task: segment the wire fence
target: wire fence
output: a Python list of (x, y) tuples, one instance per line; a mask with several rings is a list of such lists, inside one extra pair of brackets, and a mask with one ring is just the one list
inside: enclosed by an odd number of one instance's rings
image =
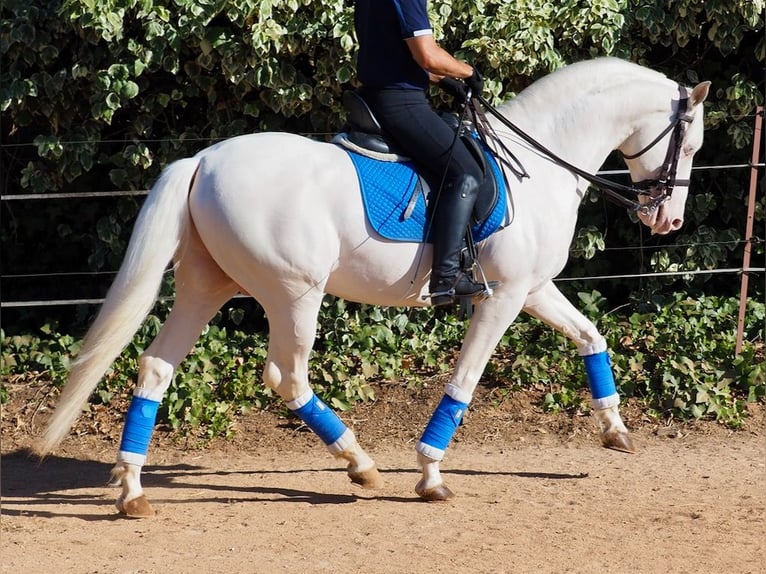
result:
[[(99, 198), (103, 198), (127, 196), (143, 196), (148, 195), (149, 189), (139, 190), (91, 191), (79, 191), (52, 193), (26, 194), (6, 194), (0, 195), (0, 201), (16, 201), (39, 200), (66, 199)], [(708, 171), (742, 169), (749, 169), (754, 167), (758, 169), (763, 168), (766, 164), (760, 163), (753, 165), (748, 163), (746, 164), (730, 164), (722, 165), (696, 166), (692, 167), (692, 172), (697, 171)], [(599, 171), (595, 174), (601, 176), (608, 175), (625, 175), (629, 174), (629, 170), (606, 170)]]
[[(111, 144), (162, 143), (214, 143), (219, 142), (234, 136), (235, 134), (217, 137), (195, 137), (185, 136), (179, 140), (179, 137), (135, 139), (111, 139), (89, 140), (64, 140), (56, 143), (61, 146), (103, 145)], [(751, 113), (742, 115), (736, 114), (725, 113), (719, 116), (722, 123), (732, 120), (736, 122), (741, 122), (756, 118), (758, 113)], [(23, 148), (27, 147), (32, 148), (37, 147), (38, 143), (31, 141), (26, 142), (0, 143), (0, 149)], [(305, 137), (318, 138), (331, 138), (335, 136), (337, 132), (295, 132)]]
[[(661, 277), (689, 277), (699, 275), (730, 274), (735, 275), (764, 273), (766, 269), (762, 267), (670, 271), (660, 272), (556, 278), (554, 282), (594, 281), (656, 278)], [(150, 190), (135, 190), (97, 191), (95, 192), (79, 191), (33, 194), (0, 194), (0, 201), (20, 201), (123, 197), (128, 196), (146, 196)], [(104, 298), (73, 298), (71, 299), (12, 301), (0, 301), (0, 308), (46, 307), (72, 305), (97, 305), (103, 302)], [(608, 247), (600, 251), (615, 251), (680, 248), (691, 248), (704, 246), (723, 245), (728, 247), (749, 244), (756, 244), (764, 240), (758, 237), (754, 237), (749, 240), (718, 242), (676, 244), (672, 245)], [(67, 272), (36, 274), (9, 274), (0, 276), (0, 280), (17, 279), (49, 279), (58, 277), (107, 276), (115, 276), (117, 271)], [(766, 164), (739, 163), (735, 164), (696, 166), (692, 167), (693, 172), (763, 168)], [(600, 176), (619, 175), (630, 174), (627, 169), (603, 170), (596, 173)], [(0, 146), (0, 148), (15, 147), (34, 144), (8, 144)], [(74, 145), (93, 142), (64, 142), (68, 145)], [(135, 143), (116, 139), (114, 143)], [(151, 142), (163, 142), (172, 140), (158, 139)], [(210, 138), (199, 138), (199, 141), (210, 141)]]

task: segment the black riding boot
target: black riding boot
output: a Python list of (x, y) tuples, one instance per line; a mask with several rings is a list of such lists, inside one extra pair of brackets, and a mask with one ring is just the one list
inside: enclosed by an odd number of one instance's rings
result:
[[(430, 298), (433, 306), (450, 304), (460, 297), (472, 297), (487, 293), (485, 285), (474, 281), (470, 273), (461, 268), (461, 251), (464, 245), (464, 240), (478, 192), (479, 183), (472, 175), (464, 174), (459, 177), (441, 193), (434, 217), (431, 236), (433, 245), (433, 260), (430, 284)], [(491, 287), (498, 285), (492, 281)]]

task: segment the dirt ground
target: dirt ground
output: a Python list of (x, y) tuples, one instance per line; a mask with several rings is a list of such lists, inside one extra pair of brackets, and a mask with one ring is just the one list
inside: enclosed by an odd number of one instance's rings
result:
[(763, 408), (755, 407), (744, 429), (733, 432), (714, 423), (673, 424), (652, 419), (630, 403), (622, 410), (639, 452), (633, 456), (601, 449), (593, 420), (588, 416), (542, 413), (533, 394), (499, 395), (490, 388), (479, 392), (441, 467), (446, 482), (458, 496), (448, 503), (421, 503), (413, 491), (419, 476), (413, 447), (441, 393), (440, 383), (416, 390), (392, 384), (378, 390), (379, 400), (341, 416), (379, 464), (386, 485), (375, 492), (352, 486), (343, 469), (305, 429), (275, 412), (254, 411), (238, 419), (236, 438), (201, 445), (158, 429), (142, 482), (159, 516), (136, 521), (118, 516), (113, 504), (118, 492), (106, 486), (119, 438), (120, 416), (103, 408), (90, 411), (56, 453), (41, 464), (24, 450), (39, 431), (51, 403), (38, 389), (13, 387), (2, 417), (2, 501), (0, 559), (2, 572), (15, 573), (293, 573), (596, 573), (766, 573), (766, 435)]

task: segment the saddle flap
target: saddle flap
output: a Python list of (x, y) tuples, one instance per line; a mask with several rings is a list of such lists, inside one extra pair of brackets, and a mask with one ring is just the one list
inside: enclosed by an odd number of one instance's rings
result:
[(491, 214), (497, 203), (499, 190), (497, 179), (497, 175), (492, 169), (489, 164), (487, 156), (478, 138), (469, 133), (461, 134), (461, 139), (473, 156), (477, 163), (480, 167), (484, 176), (479, 188), (479, 191), (472, 215), (474, 223), (478, 223), (485, 220)]

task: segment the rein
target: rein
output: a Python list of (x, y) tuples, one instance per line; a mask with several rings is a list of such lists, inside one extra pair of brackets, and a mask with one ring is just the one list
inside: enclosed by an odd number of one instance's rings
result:
[[(655, 211), (660, 205), (670, 198), (675, 185), (688, 186), (690, 180), (677, 180), (675, 176), (686, 126), (693, 119), (687, 114), (688, 100), (683, 87), (678, 85), (680, 96), (678, 111), (669, 125), (650, 143), (637, 153), (623, 157), (628, 160), (636, 159), (651, 149), (672, 131), (665, 159), (658, 178), (643, 180), (626, 186), (587, 172), (559, 157), (506, 118), (481, 95), (477, 98), (487, 111), (534, 148), (552, 160), (556, 164), (565, 168), (584, 179), (599, 189), (613, 202), (643, 215), (648, 215)], [(630, 197), (649, 196), (650, 200), (644, 204)], [(655, 190), (660, 190), (661, 193), (652, 198), (651, 194)], [(499, 143), (509, 155), (506, 145)]]

